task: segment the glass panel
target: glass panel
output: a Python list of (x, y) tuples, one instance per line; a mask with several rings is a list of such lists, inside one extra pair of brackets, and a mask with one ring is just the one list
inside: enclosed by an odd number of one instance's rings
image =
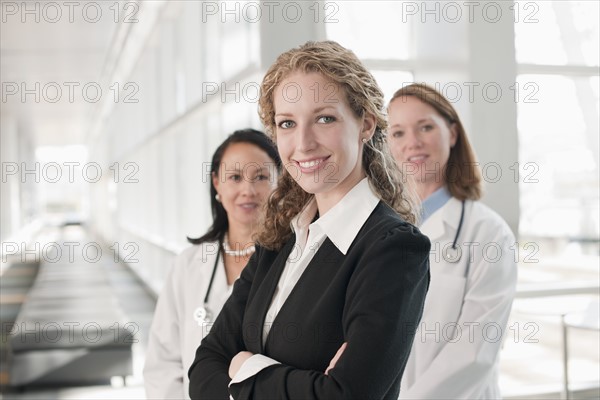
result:
[(599, 65), (599, 27), (598, 23), (599, 3), (594, 1), (547, 1), (545, 2), (515, 2), (513, 9), (515, 21), (515, 38), (517, 63), (523, 63), (561, 65), (585, 65), (592, 66)]
[(337, 41), (342, 45), (353, 50), (360, 59), (408, 59), (410, 55), (410, 21), (402, 22), (402, 1), (348, 1), (346, 2), (324, 2), (320, 17), (326, 28), (326, 34), (329, 39)]
[(171, 244), (177, 241), (177, 231), (179, 219), (177, 213), (187, 211), (182, 209), (180, 203), (180, 174), (178, 174), (181, 157), (177, 148), (182, 138), (181, 130), (169, 134), (163, 135), (158, 139), (160, 151), (160, 158), (157, 160), (160, 166), (160, 171), (156, 178), (160, 187), (158, 200), (160, 205), (155, 212), (160, 215), (157, 235), (163, 238), (165, 244)]
[(372, 73), (384, 94), (384, 98), (386, 107), (395, 91), (408, 84), (413, 82), (414, 78), (412, 72), (404, 71), (388, 71), (372, 70), (371, 73)]
[(202, 81), (207, 82), (216, 83), (220, 82), (222, 78), (220, 61), (222, 48), (222, 39), (220, 29), (220, 22), (213, 18), (209, 18), (206, 23), (202, 23), (202, 43), (201, 45), (202, 69), (198, 72), (202, 74)]
[(185, 77), (183, 90), (186, 95), (186, 109), (195, 104), (201, 98), (202, 80), (202, 72), (201, 56), (202, 44), (201, 40), (202, 36), (202, 25), (197, 22), (201, 18), (200, 3), (185, 1), (182, 14), (183, 22), (181, 27), (180, 25), (179, 48), (183, 52), (180, 56)]
[(245, 1), (237, 2), (220, 2), (221, 17), (219, 23), (220, 32), (223, 42), (223, 47), (219, 49), (221, 60), (223, 79), (227, 80), (244, 69), (249, 65), (259, 60), (260, 54), (258, 39), (259, 35), (258, 15), (259, 9), (254, 2)]
[(234, 75), (244, 69), (249, 63), (248, 51), (250, 43), (248, 29), (242, 23), (228, 22), (221, 24), (221, 33), (223, 40), (223, 47), (220, 52), (223, 77), (225, 80), (229, 79)]
[(159, 95), (159, 105), (160, 125), (166, 125), (174, 118), (176, 109), (176, 92), (175, 59), (176, 55), (175, 50), (175, 22), (169, 19), (160, 26), (160, 40), (158, 48), (158, 73)]
[(518, 106), (520, 197), (521, 214), (520, 233), (526, 235), (579, 238), (587, 239), (598, 238), (599, 217), (598, 151), (598, 77), (570, 77), (558, 75), (520, 75), (517, 82), (521, 91)]
[(182, 246), (186, 244), (185, 236), (198, 237), (205, 233), (212, 220), (209, 197), (210, 179), (210, 166), (212, 153), (215, 149), (207, 145), (209, 137), (220, 137), (218, 131), (207, 130), (203, 117), (197, 114), (185, 123), (184, 131), (179, 144), (179, 148), (181, 161), (179, 165), (179, 205), (181, 209), (178, 216), (180, 220), (180, 231), (174, 239)]
[(223, 135), (230, 135), (233, 131), (250, 127), (252, 122), (251, 113), (256, 111), (256, 104), (246, 103), (243, 99), (239, 102), (228, 102), (222, 105), (221, 112)]

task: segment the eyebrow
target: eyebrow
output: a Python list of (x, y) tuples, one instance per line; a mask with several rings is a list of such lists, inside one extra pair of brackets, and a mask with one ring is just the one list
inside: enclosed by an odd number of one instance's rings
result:
[[(229, 169), (225, 169), (225, 174), (227, 174), (245, 172), (246, 168), (245, 166), (243, 169), (235, 168)], [(264, 171), (269, 172), (269, 168), (266, 168), (260, 167), (255, 170), (258, 173), (260, 173)]]
[[(419, 124), (424, 122), (428, 122), (432, 121), (431, 118), (427, 117), (428, 118), (424, 118), (417, 121), (416, 123)], [(392, 125), (391, 124), (390, 128), (397, 127), (401, 127), (405, 125), (397, 123)]]
[(328, 106), (323, 106), (318, 108), (314, 110), (313, 109), (313, 113), (318, 113), (323, 111), (327, 109), (331, 109), (335, 110), (336, 109), (332, 106)]
[[(312, 111), (313, 114), (317, 114), (325, 110), (330, 109), (334, 111), (335, 111), (335, 107), (327, 105), (328, 106), (325, 106), (319, 107), (313, 110)], [(278, 113), (273, 117), (292, 117), (295, 116), (291, 113)]]

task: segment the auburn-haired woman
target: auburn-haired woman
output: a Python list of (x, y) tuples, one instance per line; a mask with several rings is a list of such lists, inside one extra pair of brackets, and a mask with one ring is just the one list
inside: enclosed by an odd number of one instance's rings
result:
[(479, 201), (481, 194), (481, 177), (474, 154), (462, 124), (453, 106), (438, 92), (424, 84), (413, 84), (396, 91), (388, 107), (388, 143), (399, 166), (416, 181), (418, 192), (423, 203), (423, 214), (420, 228), (431, 240), (431, 285), (424, 312), (404, 376), (400, 399), (494, 399), (501, 398), (498, 387), (498, 356), (515, 292), (517, 271), (512, 248), (515, 242), (513, 234), (503, 219)]

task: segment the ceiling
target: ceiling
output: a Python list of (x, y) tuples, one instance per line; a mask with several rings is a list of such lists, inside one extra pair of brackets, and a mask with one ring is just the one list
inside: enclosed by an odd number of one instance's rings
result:
[[(34, 146), (58, 146), (84, 143), (89, 132), (91, 117), (102, 101), (93, 102), (97, 96), (96, 86), (101, 88), (100, 100), (113, 95), (108, 84), (101, 85), (104, 68), (114, 35), (119, 24), (115, 23), (114, 2), (75, 2), (76, 6), (70, 9), (67, 2), (21, 2), (0, 0), (1, 13), (0, 38), (0, 79), (2, 83), (2, 100), (0, 104), (1, 118), (15, 118), (20, 135), (24, 134), (30, 137)], [(24, 95), (23, 88), (31, 93)], [(87, 93), (82, 89), (87, 85)]]

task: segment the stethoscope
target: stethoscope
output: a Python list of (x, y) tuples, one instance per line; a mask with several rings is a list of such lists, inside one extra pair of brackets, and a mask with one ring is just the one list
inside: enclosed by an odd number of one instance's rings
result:
[[(461, 204), (461, 213), (459, 222), (452, 246), (444, 252), (442, 252), (442, 256), (444, 260), (450, 263), (457, 263), (461, 259), (462, 253), (461, 248), (457, 246), (457, 242), (461, 231), (464, 220), (465, 204), (465, 200), (463, 200)], [(465, 269), (464, 276), (465, 280), (464, 287), (464, 293), (467, 293), (468, 277), (470, 262), (467, 262)], [(457, 322), (461, 315), (463, 310), (464, 304), (464, 294), (460, 303), (460, 307), (457, 316)]]
[[(461, 232), (462, 226), (464, 221), (465, 203), (464, 199), (461, 204), (461, 213), (457, 231), (454, 238), (453, 243), (451, 247), (442, 252), (442, 256), (446, 262), (453, 263), (457, 263), (461, 258), (462, 254), (462, 250), (457, 245), (458, 238)], [(465, 277), (468, 273), (468, 264), (466, 273), (465, 271)]]
[(201, 306), (195, 309), (193, 315), (194, 320), (201, 326), (205, 323), (211, 322), (213, 317), (213, 313), (208, 306), (209, 298), (218, 266), (221, 254), (221, 243), (219, 246), (219, 250), (216, 257), (208, 288), (203, 302), (203, 306)]

